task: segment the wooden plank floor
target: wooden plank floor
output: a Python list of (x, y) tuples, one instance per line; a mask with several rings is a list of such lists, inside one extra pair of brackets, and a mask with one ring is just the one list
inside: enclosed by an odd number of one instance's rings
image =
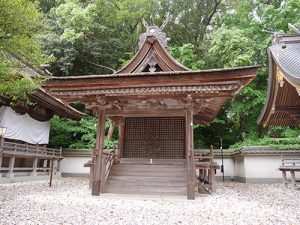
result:
[(152, 164), (150, 164), (150, 159), (122, 159), (120, 163), (113, 166), (108, 178), (105, 189), (105, 193), (125, 194), (146, 195), (180, 195), (185, 196), (187, 191), (186, 184), (187, 175), (185, 163), (185, 160), (179, 159), (153, 159)]

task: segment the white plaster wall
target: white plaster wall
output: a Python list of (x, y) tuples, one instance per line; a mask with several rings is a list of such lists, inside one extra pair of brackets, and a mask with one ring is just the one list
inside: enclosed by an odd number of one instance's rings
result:
[[(224, 164), (224, 176), (227, 177), (231, 177), (235, 176), (234, 165), (234, 160), (231, 158), (224, 158), (223, 162)], [(214, 161), (215, 161), (219, 164), (220, 168), (221, 168), (222, 162), (221, 158), (215, 158)], [(216, 175), (217, 176), (222, 176), (221, 169), (219, 169), (218, 168)]]
[(76, 175), (85, 174), (89, 174), (89, 172), (90, 168), (86, 167), (84, 167), (84, 165), (87, 161), (91, 160), (91, 157), (64, 157), (64, 159), (62, 161), (62, 173), (73, 174), (78, 174)]
[[(224, 158), (224, 165), (225, 177), (238, 177), (248, 179), (262, 179), (262, 183), (265, 179), (281, 179), (282, 175), (278, 168), (281, 164), (281, 159), (280, 155), (245, 155), (229, 158)], [(62, 173), (70, 175), (89, 175), (89, 168), (84, 167), (84, 164), (92, 158), (87, 156), (76, 157), (72, 157), (66, 156), (62, 162)], [(216, 176), (222, 177), (221, 170), (217, 170)], [(215, 158), (215, 159), (221, 167), (221, 158)], [(289, 178), (289, 173), (287, 173), (287, 174)]]
[(281, 164), (281, 157), (280, 155), (274, 156), (267, 156), (269, 155), (263, 156), (261, 155), (257, 156), (249, 155), (244, 157), (244, 162), (246, 170), (246, 177), (249, 178), (282, 178), (282, 174), (278, 169)]
[(244, 177), (244, 178), (246, 177), (245, 166), (244, 161), (244, 157), (242, 156), (238, 156), (234, 158), (235, 160), (234, 159), (235, 165), (234, 163), (235, 167), (234, 165), (235, 176), (238, 177)]

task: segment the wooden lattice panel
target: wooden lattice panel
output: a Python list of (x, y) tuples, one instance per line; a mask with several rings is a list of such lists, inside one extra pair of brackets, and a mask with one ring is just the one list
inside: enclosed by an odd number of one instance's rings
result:
[(125, 135), (124, 158), (131, 158), (175, 158), (179, 159), (181, 158), (185, 158), (184, 150), (185, 142), (185, 121), (184, 117), (131, 117), (125, 119)]

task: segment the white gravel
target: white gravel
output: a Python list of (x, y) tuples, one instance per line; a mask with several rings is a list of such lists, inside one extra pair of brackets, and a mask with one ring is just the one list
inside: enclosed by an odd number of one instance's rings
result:
[(88, 189), (88, 180), (84, 178), (64, 178), (54, 181), (53, 187), (47, 187), (47, 181), (39, 181), (0, 185), (0, 224), (98, 224), (134, 224), (138, 225), (147, 224), (157, 224), (161, 225), (168, 224), (235, 224), (239, 225), (246, 224), (289, 224), (300, 224), (300, 190), (285, 189), (282, 184), (274, 184), (270, 185), (262, 184), (218, 183), (216, 193), (212, 195), (199, 195), (195, 201), (189, 201), (184, 197), (137, 196), (125, 195), (110, 195), (106, 194), (99, 197), (93, 197)]

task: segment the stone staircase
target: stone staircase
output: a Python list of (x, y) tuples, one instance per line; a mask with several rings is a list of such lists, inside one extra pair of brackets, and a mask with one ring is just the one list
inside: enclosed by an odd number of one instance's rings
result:
[(105, 193), (125, 194), (148, 195), (180, 195), (185, 196), (187, 192), (187, 173), (184, 159), (153, 159), (151, 164), (149, 159), (135, 159), (123, 158), (119, 164), (115, 164), (110, 172), (105, 188)]

